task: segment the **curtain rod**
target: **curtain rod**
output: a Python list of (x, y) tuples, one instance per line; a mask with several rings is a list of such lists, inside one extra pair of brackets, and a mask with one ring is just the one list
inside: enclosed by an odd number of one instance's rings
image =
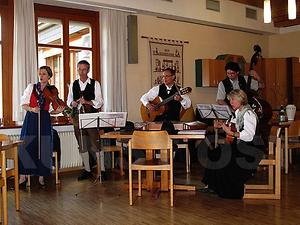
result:
[(141, 36), (141, 38), (151, 39), (154, 40), (161, 41), (176, 42), (189, 44), (189, 41), (174, 40), (170, 39), (160, 38), (153, 37)]

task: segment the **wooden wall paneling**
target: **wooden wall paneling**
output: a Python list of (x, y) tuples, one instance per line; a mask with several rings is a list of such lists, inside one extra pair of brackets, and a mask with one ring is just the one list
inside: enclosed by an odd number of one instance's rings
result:
[(286, 58), (279, 58), (281, 59), (276, 59), (276, 66), (277, 74), (276, 72), (277, 86), (276, 92), (277, 94), (276, 105), (279, 110), (281, 104), (282, 105), (287, 105), (288, 101), (287, 94), (287, 62)]
[(264, 66), (265, 82), (265, 86), (264, 91), (265, 89), (265, 96), (267, 101), (271, 104), (272, 108), (272, 109), (276, 108), (276, 103), (275, 105), (276, 99), (276, 89), (277, 85), (276, 76), (276, 70), (275, 61), (271, 59), (264, 59), (263, 62)]
[[(300, 109), (300, 67), (299, 58), (293, 58), (292, 66), (293, 76), (293, 97), (293, 102), (291, 103), (295, 104), (298, 110)], [(300, 115), (300, 112), (299, 113)]]
[(296, 57), (294, 61), (293, 59), (293, 86), (296, 87), (300, 87), (300, 65), (298, 57), (297, 59)]
[[(272, 13), (271, 11), (272, 17), (272, 23), (273, 21), (275, 27), (286, 27), (290, 26), (299, 25), (300, 23), (300, 0), (296, 0), (297, 14), (297, 18), (293, 20), (289, 20), (288, 17), (288, 0), (271, 0), (271, 7)], [(232, 1), (247, 5), (254, 6), (254, 7), (263, 8), (264, 0), (230, 0)]]

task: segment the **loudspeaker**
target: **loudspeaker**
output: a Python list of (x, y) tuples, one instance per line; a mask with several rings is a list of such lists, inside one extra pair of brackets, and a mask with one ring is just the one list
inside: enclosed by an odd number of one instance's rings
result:
[(138, 62), (138, 33), (137, 16), (135, 15), (128, 15), (127, 18), (127, 29), (128, 35), (127, 33), (128, 41), (128, 64), (137, 64)]

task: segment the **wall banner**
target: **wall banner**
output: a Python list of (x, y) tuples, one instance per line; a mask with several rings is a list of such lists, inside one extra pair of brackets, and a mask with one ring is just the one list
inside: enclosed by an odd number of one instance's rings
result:
[(165, 69), (170, 67), (176, 71), (176, 81), (178, 85), (182, 87), (183, 85), (183, 43), (181, 44), (173, 43), (157, 42), (149, 41), (150, 50), (151, 70), (151, 83), (152, 87), (160, 84), (163, 83), (162, 78), (162, 71)]

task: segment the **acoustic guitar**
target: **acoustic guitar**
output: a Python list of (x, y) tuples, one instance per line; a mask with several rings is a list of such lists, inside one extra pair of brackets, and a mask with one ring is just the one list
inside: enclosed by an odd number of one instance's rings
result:
[[(231, 144), (235, 141), (234, 140), (235, 137), (231, 135), (227, 134), (226, 137), (226, 139), (225, 139), (227, 143)], [(232, 132), (237, 132), (237, 130), (235, 124), (236, 123), (229, 122), (225, 124), (230, 127)]]
[(150, 111), (147, 107), (142, 104), (140, 109), (141, 115), (143, 121), (153, 122), (157, 116), (159, 116), (165, 113), (166, 109), (166, 104), (172, 100), (173, 100), (176, 95), (183, 95), (191, 92), (193, 88), (189, 87), (184, 87), (186, 88), (183, 88), (171, 96), (163, 100), (158, 96), (152, 101), (149, 102), (154, 105), (154, 110), (152, 111)]

